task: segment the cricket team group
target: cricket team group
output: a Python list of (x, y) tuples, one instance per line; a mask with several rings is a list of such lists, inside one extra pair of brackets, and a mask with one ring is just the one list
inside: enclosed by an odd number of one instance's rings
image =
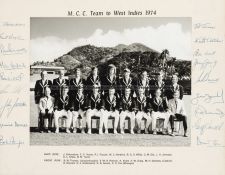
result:
[[(116, 75), (116, 67), (112, 64), (108, 66), (107, 75), (100, 78), (97, 66), (93, 67), (90, 74), (85, 81), (82, 77), (82, 73), (80, 68), (76, 68), (74, 77), (70, 79), (64, 77), (65, 70), (59, 70), (59, 77), (50, 82), (47, 77), (48, 75), (46, 71), (41, 71), (41, 79), (36, 81), (34, 90), (35, 98), (35, 102), (38, 106), (39, 126), (39, 132), (52, 132), (52, 122), (54, 118), (54, 132), (59, 134), (59, 119), (63, 117), (66, 121), (66, 133), (77, 133), (77, 123), (78, 117), (80, 121), (78, 126), (82, 133), (92, 134), (92, 118), (94, 117), (99, 119), (99, 125), (98, 130), (99, 134), (108, 134), (108, 120), (113, 118), (113, 134), (124, 134), (124, 130), (125, 120), (128, 119), (129, 125), (129, 130), (130, 134), (141, 134), (141, 124), (144, 119), (144, 134), (151, 133), (156, 136), (157, 132), (156, 125), (158, 119), (163, 119), (163, 126), (162, 135), (168, 135), (175, 136), (174, 131), (174, 125), (175, 121), (180, 121), (183, 123), (184, 133), (183, 137), (187, 137), (187, 117), (184, 106), (183, 97), (183, 87), (178, 82), (178, 78), (177, 74), (174, 74), (171, 79), (170, 83), (164, 83), (163, 74), (160, 72), (155, 80), (149, 79), (147, 71), (141, 71), (139, 77), (135, 79), (131, 77), (131, 72), (128, 68), (124, 69), (122, 78), (118, 78)], [(48, 119), (48, 126), (44, 126), (46, 125), (45, 119)]]

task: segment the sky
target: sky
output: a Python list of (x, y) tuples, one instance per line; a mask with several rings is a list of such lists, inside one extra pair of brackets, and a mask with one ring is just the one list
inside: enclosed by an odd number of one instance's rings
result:
[(31, 62), (40, 61), (53, 61), (54, 59), (59, 57), (76, 47), (88, 44), (104, 47), (113, 47), (119, 44), (124, 44), (128, 45), (134, 43), (141, 43), (151, 48), (160, 52), (164, 49), (168, 49), (170, 53), (170, 56), (185, 60), (191, 60), (192, 55), (191, 50), (191, 29), (192, 27), (191, 18), (186, 17), (172, 18), (163, 18), (159, 17), (155, 18), (141, 17), (104, 17), (92, 18), (94, 17), (86, 18), (36, 18), (31, 18), (30, 40), (31, 38)]

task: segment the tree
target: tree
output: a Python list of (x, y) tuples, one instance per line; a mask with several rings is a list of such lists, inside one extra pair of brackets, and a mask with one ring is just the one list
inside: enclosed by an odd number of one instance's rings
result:
[(166, 61), (166, 60), (169, 55), (169, 51), (166, 49), (164, 49), (160, 55), (159, 57), (161, 64), (161, 65), (164, 69)]

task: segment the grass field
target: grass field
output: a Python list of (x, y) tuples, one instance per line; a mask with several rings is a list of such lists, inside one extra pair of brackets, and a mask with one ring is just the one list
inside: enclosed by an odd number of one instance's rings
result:
[(37, 107), (34, 103), (34, 93), (32, 90), (30, 93), (30, 103), (31, 107), (30, 116), (30, 125), (31, 129), (30, 136), (30, 144), (33, 145), (77, 145), (106, 146), (189, 146), (191, 142), (190, 133), (190, 96), (184, 96), (184, 99), (186, 110), (188, 117), (188, 124), (189, 128), (188, 131), (189, 137), (182, 137), (183, 130), (176, 137), (172, 137), (168, 135), (163, 135), (141, 134), (133, 134), (135, 135), (127, 134), (122, 135), (120, 134), (113, 135), (115, 134), (100, 135), (96, 134), (89, 135), (87, 134), (79, 134), (81, 133), (73, 134), (74, 133), (69, 134), (62, 132), (58, 134), (52, 133), (39, 133), (37, 129), (38, 123), (37, 111)]

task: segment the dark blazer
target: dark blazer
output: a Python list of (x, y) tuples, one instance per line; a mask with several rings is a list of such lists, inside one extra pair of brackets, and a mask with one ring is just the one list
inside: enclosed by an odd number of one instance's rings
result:
[(131, 112), (134, 111), (135, 111), (136, 107), (135, 100), (130, 96), (127, 101), (124, 96), (120, 99), (119, 108), (120, 110), (125, 111), (127, 110)]
[(134, 89), (137, 95), (138, 95), (138, 87), (140, 87), (140, 86), (145, 88), (145, 96), (148, 97), (149, 97), (150, 93), (150, 87), (148, 78), (145, 85), (144, 85), (141, 80), (142, 79), (137, 79), (135, 82)]
[(103, 99), (103, 105), (105, 110), (110, 111), (114, 111), (119, 109), (118, 102), (118, 100), (116, 96), (114, 95), (113, 99), (111, 101), (108, 95)]
[(108, 91), (110, 87), (116, 88), (115, 89), (115, 91), (117, 95), (118, 89), (118, 81), (116, 77), (116, 75), (111, 81), (109, 77), (110, 76), (106, 76), (102, 78), (101, 85), (102, 89), (104, 92), (104, 96), (107, 96), (108, 95)]
[(169, 85), (168, 86), (166, 90), (166, 96), (168, 100), (172, 99), (173, 97), (174, 92), (178, 90), (180, 93), (180, 98), (182, 101), (183, 97), (183, 92), (184, 94), (183, 86), (182, 86), (178, 84), (176, 88), (174, 89), (173, 85), (171, 84)]
[(50, 87), (51, 89), (52, 85), (52, 82), (50, 80), (46, 80), (44, 84), (43, 85), (42, 80), (37, 80), (35, 84), (34, 92), (35, 98), (35, 103), (38, 104), (39, 104), (40, 98), (41, 98), (45, 96), (44, 92), (46, 87)]
[(80, 82), (76, 82), (75, 77), (73, 80), (72, 78), (69, 82), (69, 90), (70, 88), (69, 94), (70, 96), (75, 97), (77, 93), (78, 89), (78, 88), (82, 86), (84, 89), (85, 82), (81, 77), (79, 81)]
[(99, 110), (104, 108), (104, 107), (101, 95), (99, 93), (96, 98), (95, 98), (93, 94), (90, 94), (87, 99), (87, 104), (86, 109), (95, 109)]
[(130, 88), (131, 90), (131, 95), (133, 96), (134, 91), (134, 87), (135, 81), (130, 77), (128, 81), (129, 82), (126, 82), (124, 77), (120, 79), (119, 82), (119, 86), (120, 96), (121, 98), (124, 94), (125, 88)]
[(150, 102), (150, 110), (156, 112), (167, 112), (168, 110), (168, 106), (166, 100), (167, 99), (160, 98), (159, 102), (157, 102), (155, 97), (151, 99)]
[(150, 90), (151, 98), (154, 98), (155, 96), (155, 92), (157, 88), (158, 90), (158, 87), (161, 91), (161, 96), (162, 98), (165, 97), (166, 87), (165, 83), (163, 80), (161, 85), (158, 84), (158, 81), (154, 81), (152, 82), (151, 82), (150, 86)]
[(149, 98), (148, 98), (144, 96), (143, 100), (142, 98), (141, 100), (139, 96), (135, 98), (136, 109), (135, 107), (136, 111), (150, 112), (150, 103), (149, 105), (150, 101), (149, 103)]
[(62, 83), (60, 83), (59, 78), (57, 78), (53, 80), (52, 91), (52, 96), (56, 98), (56, 99), (60, 97), (62, 93), (62, 87), (65, 86), (69, 86), (69, 80), (65, 79), (63, 79)]
[(62, 98), (64, 97), (58, 97), (56, 100), (55, 104), (54, 109), (59, 110), (59, 111), (64, 109), (64, 110), (68, 111), (69, 110), (73, 111), (72, 110), (70, 103), (70, 99), (68, 95), (67, 95), (65, 99)]
[(100, 87), (101, 87), (101, 82), (99, 76), (97, 76), (96, 80), (94, 80), (92, 75), (91, 75), (89, 76), (88, 76), (86, 81), (85, 84), (85, 93), (86, 95), (90, 95), (92, 93), (92, 89), (94, 85), (96, 85)]
[(82, 110), (86, 110), (86, 104), (85, 97), (82, 93), (82, 96), (79, 97), (77, 93), (75, 96), (75, 97), (70, 98), (70, 106), (73, 111), (79, 111), (80, 109)]

